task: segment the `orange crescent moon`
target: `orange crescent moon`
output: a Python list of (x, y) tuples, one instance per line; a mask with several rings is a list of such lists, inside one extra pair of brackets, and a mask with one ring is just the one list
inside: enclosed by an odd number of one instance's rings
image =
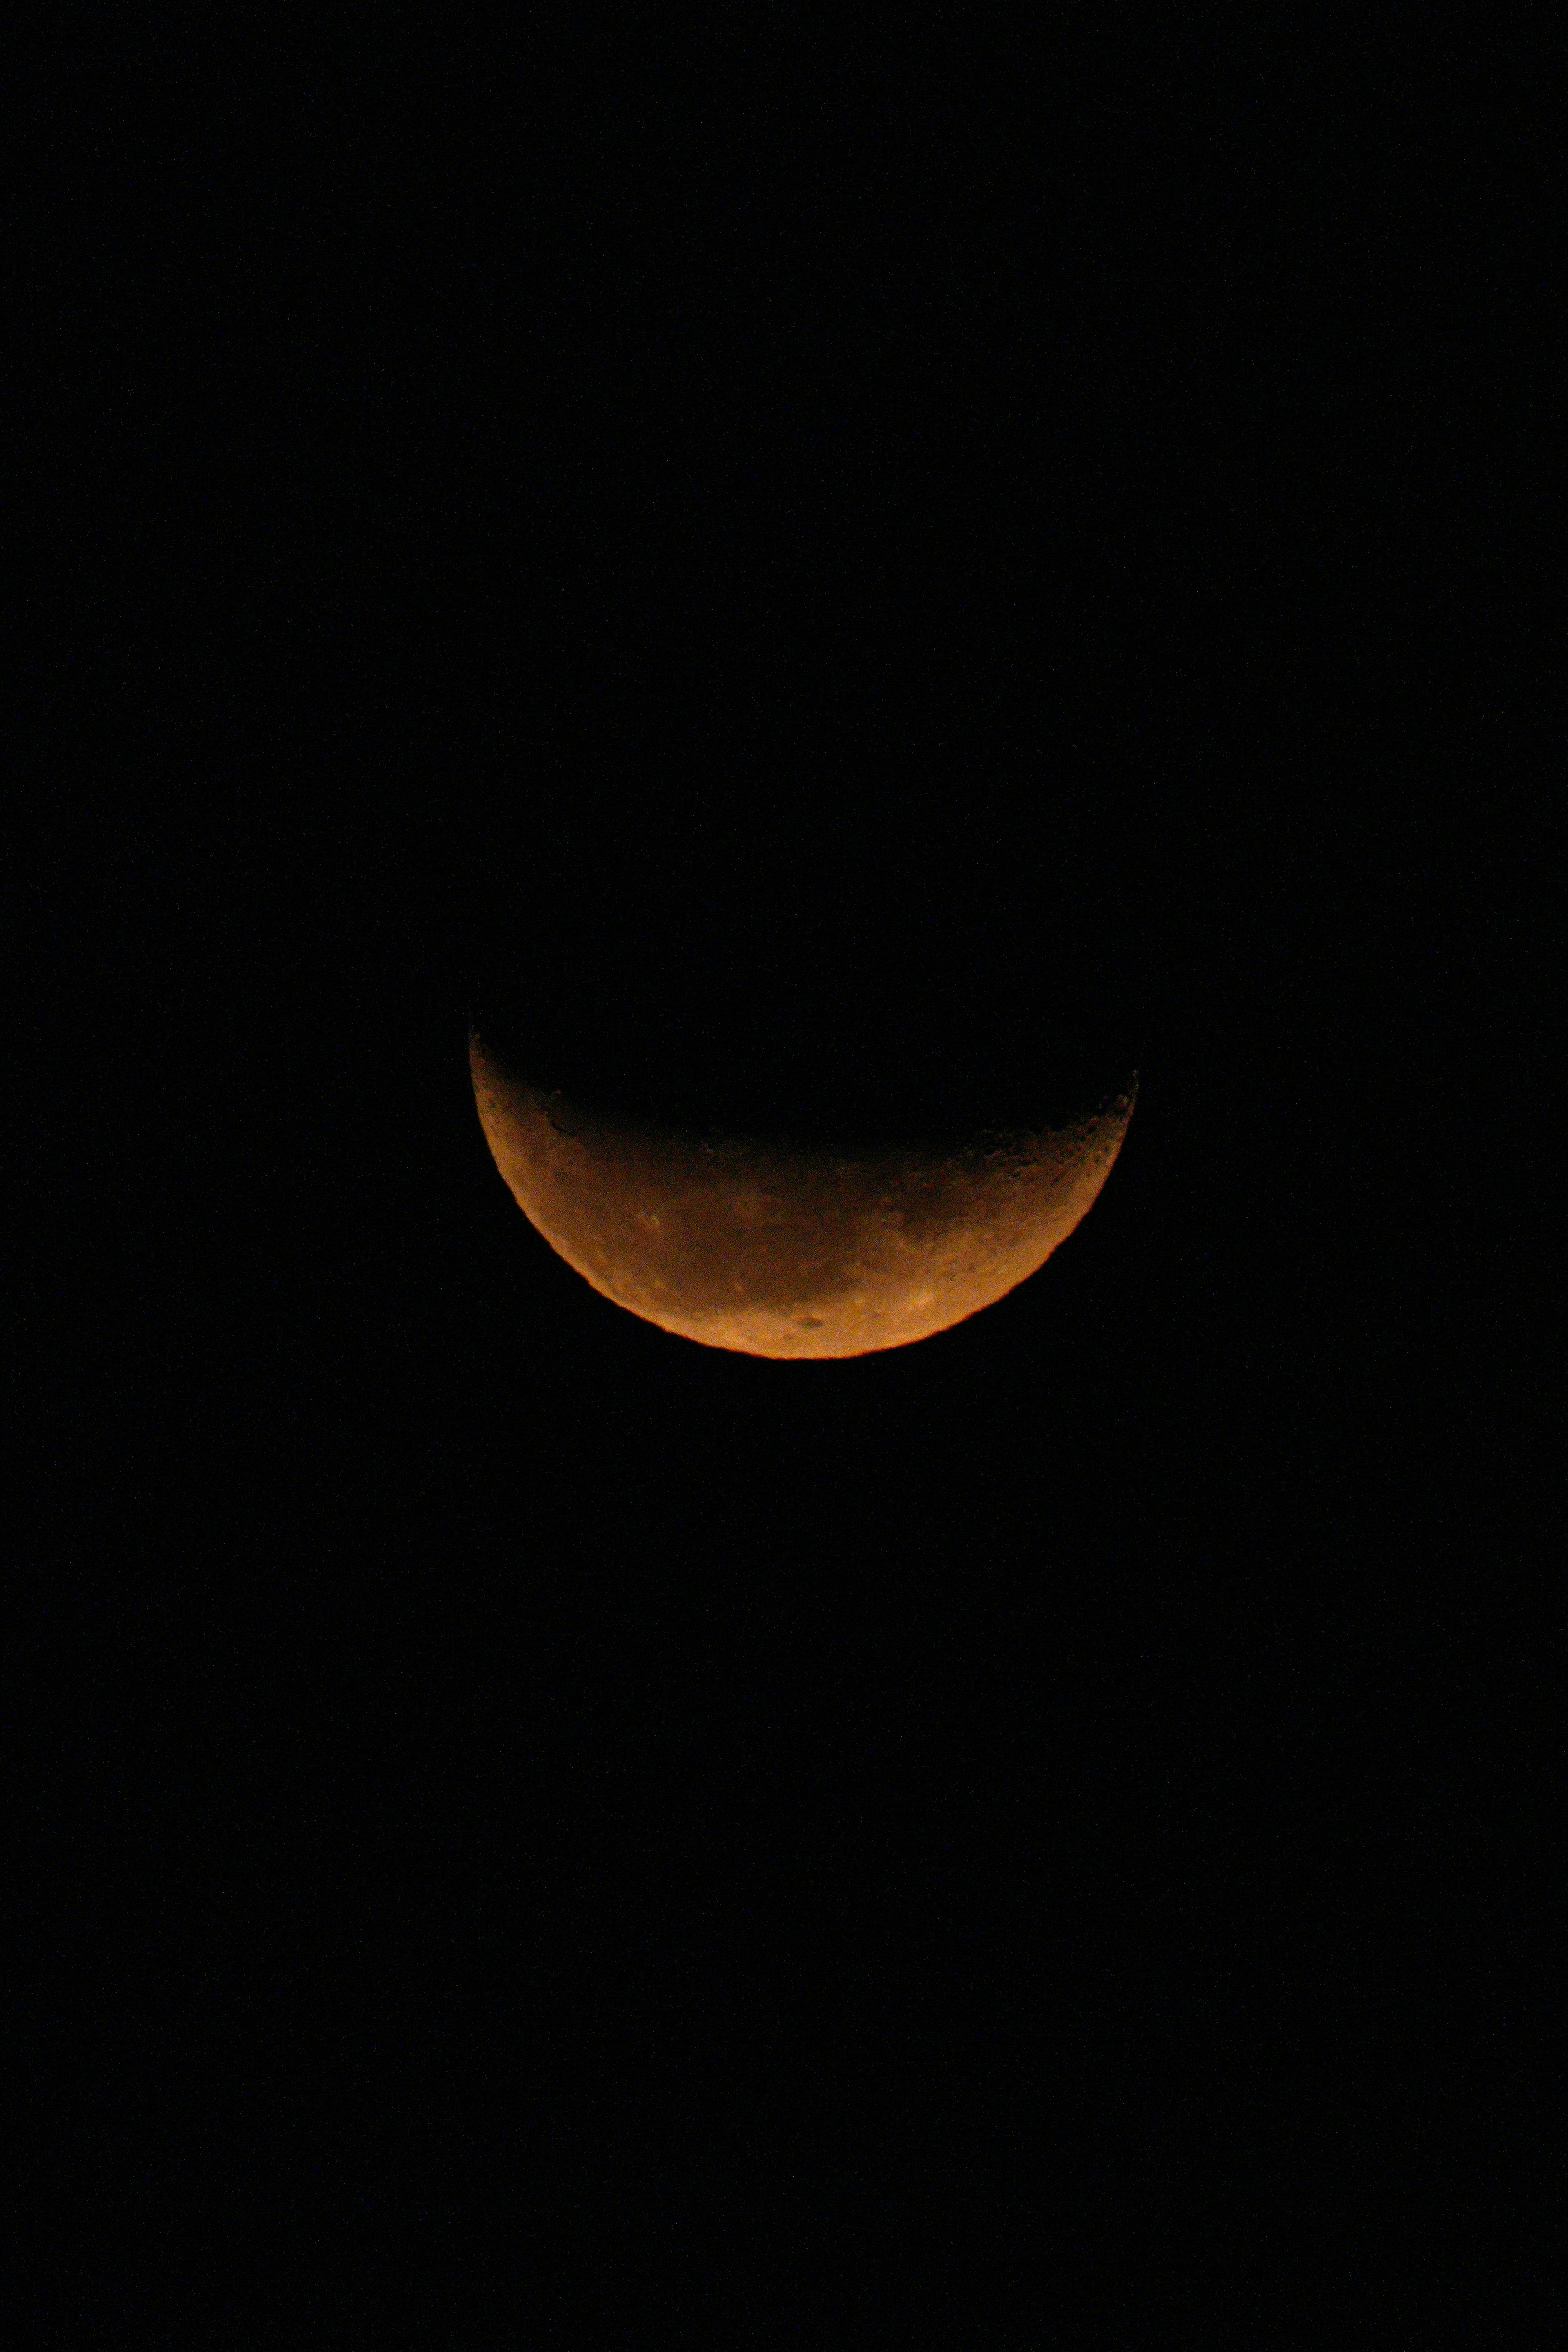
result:
[(698, 1138), (617, 1120), (513, 1078), (474, 1034), (469, 1061), (480, 1120), (499, 1170), (524, 1213), (554, 1250), (603, 1296), (666, 1330), (710, 1346), (771, 1358), (843, 1358), (909, 1344), (951, 1327), (998, 1300), (1037, 1271), (1093, 1205), (1118, 1154), (1132, 1112), (1137, 1080), (1093, 1115), (1062, 1129), (988, 1136), (947, 1153), (910, 1150), (830, 1153), (733, 1138)]

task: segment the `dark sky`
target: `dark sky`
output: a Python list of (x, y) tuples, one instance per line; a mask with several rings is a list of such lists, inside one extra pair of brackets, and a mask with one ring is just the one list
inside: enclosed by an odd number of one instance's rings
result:
[[(1520, 2021), (1474, 1996), (1532, 1918), (1512, 1799), (1543, 1716), (1517, 1568), (1543, 1408), (1518, 1377), (1539, 1312), (1519, 1173), (1542, 1080), (1534, 872), (1487, 824), (1529, 800), (1523, 706), (1542, 632), (1514, 532), (1544, 426), (1504, 268), (1533, 251), (1539, 143), (1484, 181), (1470, 69), (1065, 8), (1026, 60), (925, 19), (891, 52), (717, 30), (678, 61), (651, 27), (503, 58), (451, 13), (306, 55), (78, 58), (45, 95), (32, 439), (52, 502), (37, 556), (48, 874), (14, 934), (47, 982), (29, 1163), (67, 1237), (20, 1269), (44, 1348), (17, 1402), (47, 1506), (23, 1631), (29, 2025), (47, 2214), (76, 2235), (64, 2272), (25, 2263), (20, 2306), (209, 2345), (905, 2344), (1360, 2343), (1489, 2289)], [(1072, 1108), (1140, 1069), (1139, 1110), (1099, 1206), (1044, 1273), (992, 1311), (919, 1348), (835, 1365), (766, 1364), (674, 1341), (596, 1297), (531, 1234), (493, 1171), (471, 1106), (465, 1035), (482, 1017), (558, 1076), (641, 1105), (898, 1130)], [(88, 108), (103, 126), (74, 185), (88, 233), (48, 210), (50, 139)]]

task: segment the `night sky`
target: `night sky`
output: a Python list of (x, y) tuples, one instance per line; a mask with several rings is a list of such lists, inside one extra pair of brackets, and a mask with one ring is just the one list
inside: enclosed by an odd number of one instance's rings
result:
[[(1542, 1318), (1529, 1149), (1545, 1071), (1527, 705), (1544, 635), (1515, 533), (1546, 425), (1527, 381), (1536, 331), (1484, 254), (1529, 260), (1540, 142), (1483, 185), (1471, 70), (1062, 8), (1026, 60), (925, 17), (894, 49), (609, 27), (505, 59), (450, 13), (277, 56), (77, 59), (42, 105), (33, 470), (52, 487), (36, 555), (46, 877), (14, 924), (47, 1074), (23, 1088), (30, 1193), (65, 1238), (25, 1247), (15, 1423), (42, 1498), (20, 1617), (25, 2011), (39, 2202), (15, 2292), (28, 2344), (66, 2307), (92, 2338), (227, 2346), (1083, 2345), (1414, 2341), (1467, 2296), (1488, 2314), (1529, 2152), (1530, 2007), (1488, 1991), (1538, 1933), (1522, 1805), (1548, 1716), (1524, 1572), (1546, 1408), (1525, 1368)], [(467, 1074), (476, 1020), (540, 1075), (648, 1113), (897, 1136), (1071, 1114), (1140, 1072), (1138, 1111), (1100, 1203), (1040, 1275), (994, 1308), (921, 1346), (836, 1364), (774, 1364), (675, 1340), (596, 1297), (530, 1229), (489, 1159)], [(86, 233), (49, 211), (51, 142), (89, 106), (104, 126), (73, 185)]]

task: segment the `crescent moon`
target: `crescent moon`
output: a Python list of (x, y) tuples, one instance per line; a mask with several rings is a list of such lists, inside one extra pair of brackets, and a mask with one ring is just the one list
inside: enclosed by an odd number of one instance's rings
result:
[(554, 1250), (605, 1297), (666, 1330), (716, 1348), (778, 1359), (846, 1358), (911, 1343), (948, 1328), (998, 1300), (1036, 1272), (1085, 1216), (1103, 1187), (1131, 1118), (1137, 1081), (1091, 1116), (1059, 1129), (986, 1135), (948, 1153), (914, 1150), (832, 1153), (731, 1137), (700, 1138), (616, 1119), (514, 1078), (473, 1034), (469, 1062), (480, 1121), (499, 1170), (524, 1213)]

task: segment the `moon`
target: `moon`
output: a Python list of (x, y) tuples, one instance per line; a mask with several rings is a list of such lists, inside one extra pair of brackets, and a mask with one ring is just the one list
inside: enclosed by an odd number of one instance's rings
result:
[(1102, 1190), (1131, 1118), (1137, 1080), (1090, 1116), (1060, 1129), (985, 1135), (948, 1152), (914, 1149), (830, 1152), (734, 1137), (689, 1135), (616, 1118), (514, 1077), (474, 1034), (469, 1062), (480, 1120), (498, 1169), (524, 1213), (554, 1250), (603, 1296), (668, 1331), (720, 1349), (777, 1359), (847, 1358), (909, 1344), (950, 1328), (998, 1300), (1036, 1272), (1082, 1220)]

